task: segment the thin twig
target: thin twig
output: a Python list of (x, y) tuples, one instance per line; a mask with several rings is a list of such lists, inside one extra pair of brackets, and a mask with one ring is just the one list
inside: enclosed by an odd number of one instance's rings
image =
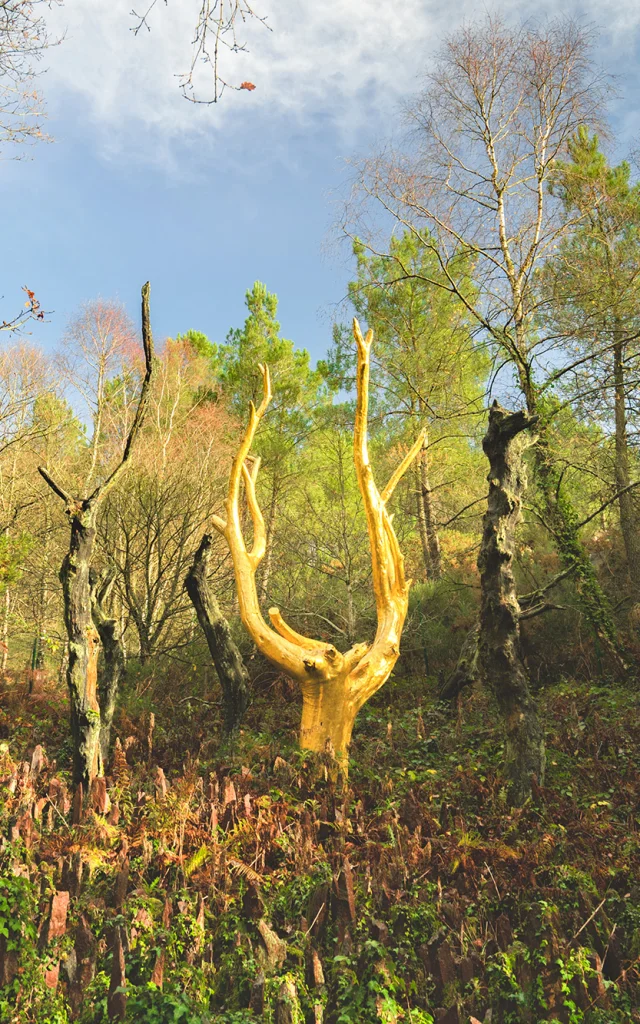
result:
[(571, 943), (576, 939), (589, 924), (594, 918), (600, 910), (604, 904), (606, 900), (606, 895), (600, 903), (576, 933), (572, 937), (569, 941)]

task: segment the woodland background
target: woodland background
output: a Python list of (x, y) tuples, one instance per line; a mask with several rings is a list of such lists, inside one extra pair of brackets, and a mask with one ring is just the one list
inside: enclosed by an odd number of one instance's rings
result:
[[(341, 226), (353, 250), (352, 279), (326, 355), (314, 368), (305, 349), (280, 334), (277, 297), (261, 282), (246, 281), (246, 321), (218, 340), (194, 328), (157, 342), (146, 413), (126, 470), (99, 506), (93, 563), (124, 661), (106, 753), (104, 786), (77, 800), (65, 675), (70, 654), (59, 569), (69, 548), (69, 520), (38, 467), (72, 494), (91, 494), (119, 462), (135, 415), (145, 370), (138, 327), (120, 304), (100, 297), (79, 308), (52, 355), (37, 348), (38, 298), (28, 290), (25, 312), (5, 321), (0, 356), (0, 865), (0, 1019), (10, 1021), (302, 1022), (624, 1022), (638, 1019), (640, 965), (640, 781), (637, 665), (640, 652), (639, 340), (640, 188), (633, 160), (616, 162), (606, 113), (610, 81), (592, 61), (590, 33), (566, 21), (514, 30), (490, 16), (446, 39), (425, 90), (407, 113), (412, 129), (405, 150), (379, 152), (356, 167)], [(386, 480), (424, 427), (428, 440), (392, 498), (393, 524), (413, 584), (399, 659), (391, 678), (356, 718), (348, 781), (334, 773), (330, 758), (297, 749), (298, 688), (259, 653), (240, 623), (232, 566), (224, 540), (213, 538), (207, 576), (249, 673), (249, 708), (231, 732), (226, 726), (220, 684), (185, 583), (203, 536), (220, 510), (250, 404), (261, 396), (260, 364), (269, 365), (275, 395), (251, 450), (261, 458), (258, 494), (266, 525), (266, 552), (256, 580), (261, 606), (277, 606), (295, 630), (345, 649), (376, 632), (367, 525), (353, 467), (355, 363), (349, 320), (354, 315), (374, 332), (369, 443), (376, 476)], [(529, 778), (519, 800), (505, 784), (510, 707), (475, 647), (483, 589), (478, 561), (490, 482), (483, 444), (492, 400), (532, 420), (521, 458), (522, 512), (514, 546), (518, 668), (539, 734), (546, 737), (546, 769)]]

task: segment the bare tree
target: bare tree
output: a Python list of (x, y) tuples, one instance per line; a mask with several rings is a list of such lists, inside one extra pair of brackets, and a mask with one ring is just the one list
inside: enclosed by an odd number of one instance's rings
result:
[(49, 36), (42, 10), (53, 6), (62, 0), (0, 0), (0, 145), (8, 143), (30, 143), (46, 139), (42, 126), (45, 116), (42, 98), (35, 88), (35, 79), (38, 73), (38, 63), (47, 49), (56, 42)]
[[(145, 430), (133, 458), (134, 469), (123, 485), (104, 504), (98, 522), (100, 542), (117, 574), (115, 592), (137, 632), (141, 662), (184, 645), (193, 637), (193, 612), (183, 584), (211, 512), (217, 506), (228, 454), (229, 417), (223, 402), (211, 401), (210, 363), (194, 351), (187, 339), (168, 339), (156, 363)], [(109, 404), (105, 421), (109, 435), (122, 436), (130, 417), (128, 400)]]
[[(569, 213), (549, 189), (556, 161), (567, 153), (568, 144), (580, 125), (599, 126), (610, 82), (592, 61), (592, 33), (567, 18), (513, 29), (500, 17), (489, 16), (450, 35), (435, 59), (425, 92), (407, 112), (412, 131), (405, 153), (388, 153), (364, 162), (355, 195), (373, 202), (437, 258), (440, 273), (428, 280), (456, 296), (494, 347), (497, 369), (508, 365), (530, 416), (541, 414), (534, 457), (535, 476), (542, 502), (541, 517), (552, 533), (562, 564), (575, 572), (582, 607), (594, 632), (618, 672), (624, 669), (610, 607), (579, 535), (579, 519), (563, 489), (551, 442), (548, 394), (569, 367), (553, 365), (550, 356), (555, 340), (540, 334), (537, 317), (540, 311), (534, 275), (580, 218), (579, 212)], [(399, 280), (415, 277), (415, 269), (404, 264), (398, 251), (378, 252), (394, 263)], [(468, 293), (464, 271), (472, 261), (478, 292)], [(358, 214), (362, 234), (364, 212)], [(367, 247), (377, 253), (372, 240)]]
[(67, 676), (71, 707), (71, 725), (74, 753), (73, 775), (75, 783), (88, 787), (103, 770), (101, 751), (101, 720), (97, 683), (98, 634), (93, 622), (90, 572), (96, 537), (96, 518), (100, 506), (129, 463), (133, 447), (142, 427), (146, 412), (153, 365), (153, 345), (149, 314), (149, 283), (142, 288), (142, 333), (146, 369), (135, 413), (119, 463), (86, 498), (72, 497), (53, 479), (45, 467), (39, 466), (40, 474), (55, 494), (63, 500), (71, 525), (70, 546), (59, 573), (63, 589), (65, 621), (69, 644), (69, 657)]
[(21, 343), (4, 350), (0, 355), (0, 591), (2, 602), (0, 633), (2, 648), (0, 663), (2, 670), (6, 670), (9, 651), (9, 620), (14, 598), (14, 584), (21, 574), (26, 552), (24, 526), (24, 518), (38, 498), (31, 480), (29, 456), (34, 445), (52, 431), (52, 426), (36, 414), (37, 403), (53, 390), (48, 379), (49, 366), (40, 352), (27, 344)]
[(98, 459), (102, 438), (109, 383), (114, 374), (120, 371), (123, 359), (137, 344), (137, 332), (123, 306), (116, 302), (99, 299), (85, 304), (79, 314), (68, 324), (63, 340), (63, 350), (58, 359), (58, 366), (64, 378), (80, 395), (92, 418), (92, 437), (90, 449), (90, 461), (85, 482), (86, 488), (96, 475)]

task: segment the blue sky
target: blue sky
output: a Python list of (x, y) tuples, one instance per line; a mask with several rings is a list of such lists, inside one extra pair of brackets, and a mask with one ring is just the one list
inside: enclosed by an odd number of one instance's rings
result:
[[(376, 0), (261, 0), (257, 10), (268, 17), (272, 33), (256, 25), (247, 27), (248, 53), (229, 58), (225, 71), (234, 81), (253, 80), (255, 92), (227, 92), (217, 106), (196, 107), (181, 98), (175, 75), (189, 65), (189, 44), (200, 0), (171, 0), (154, 11), (151, 33), (132, 35), (131, 0), (69, 0), (50, 16), (53, 30), (66, 38), (46, 55), (47, 72), (39, 82), (49, 109), (48, 130), (56, 141), (34, 147), (28, 160), (0, 162), (3, 202), (2, 316), (12, 314), (21, 300), (20, 286), (28, 284), (51, 313), (48, 324), (34, 326), (31, 340), (52, 349), (80, 303), (98, 297), (120, 299), (137, 320), (140, 285), (151, 279), (153, 326), (157, 339), (194, 327), (219, 341), (245, 318), (244, 293), (257, 278), (278, 294), (282, 332), (319, 358), (330, 341), (331, 319), (349, 280), (348, 249), (331, 244), (336, 205), (349, 174), (344, 159), (365, 152), (394, 131), (401, 102), (418, 90), (422, 73), (442, 34), (479, 10), (466, 0), (445, 4), (408, 0), (401, 5), (382, 5)], [(621, 152), (640, 139), (638, 56), (640, 48), (640, 7), (635, 0), (588, 0), (562, 8), (600, 26), (599, 60), (618, 75), (622, 95), (611, 108)], [(496, 5), (515, 21), (530, 13), (529, 5), (514, 1)], [(546, 1), (537, 11), (554, 13), (554, 4)]]

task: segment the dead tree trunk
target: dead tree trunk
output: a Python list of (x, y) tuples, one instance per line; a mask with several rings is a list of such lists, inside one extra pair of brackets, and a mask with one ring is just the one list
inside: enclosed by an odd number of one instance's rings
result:
[(100, 716), (100, 746), (103, 765), (108, 759), (111, 728), (116, 706), (119, 684), (125, 668), (125, 655), (116, 619), (108, 616), (105, 609), (105, 604), (115, 578), (115, 573), (110, 572), (101, 579), (91, 569), (90, 576), (92, 618), (100, 639), (103, 655), (102, 669), (99, 675), (98, 690), (98, 701)]
[(125, 445), (121, 461), (106, 479), (87, 498), (73, 498), (52, 478), (44, 467), (38, 467), (38, 471), (56, 495), (62, 499), (71, 524), (70, 546), (62, 564), (60, 575), (63, 590), (64, 616), (68, 639), (69, 657), (66, 674), (70, 697), (74, 784), (82, 783), (85, 792), (89, 792), (92, 779), (103, 771), (100, 749), (101, 718), (97, 694), (98, 635), (92, 618), (90, 572), (96, 533), (95, 525), (99, 505), (116, 482), (128, 463), (134, 442), (142, 427), (147, 407), (153, 362), (153, 348), (149, 312), (149, 283), (142, 288), (142, 331), (146, 368), (137, 409)]
[(81, 507), (71, 514), (71, 531), (70, 548), (62, 563), (60, 575), (63, 591), (64, 615), (69, 647), (67, 671), (67, 683), (69, 688), (71, 727), (73, 747), (73, 774), (75, 784), (82, 782), (87, 789), (94, 776), (104, 774), (100, 746), (100, 711), (97, 696), (97, 666), (99, 639), (92, 620), (89, 573), (95, 540), (95, 510)]
[(532, 776), (542, 783), (545, 765), (544, 737), (534, 701), (530, 693), (528, 676), (520, 655), (520, 610), (512, 568), (516, 528), (521, 516), (521, 498), (527, 483), (522, 454), (531, 442), (522, 435), (538, 421), (523, 412), (511, 414), (494, 402), (489, 414), (489, 425), (483, 441), (483, 449), (490, 463), (488, 505), (483, 521), (483, 533), (478, 562), (481, 578), (481, 601), (478, 655), (482, 674), (495, 694), (504, 720), (506, 738), (504, 771), (510, 804), (520, 806), (530, 796)]
[(211, 547), (211, 535), (205, 534), (197, 551), (191, 568), (185, 580), (185, 587), (197, 613), (198, 620), (206, 638), (209, 649), (222, 689), (224, 714), (224, 733), (230, 736), (239, 726), (248, 704), (250, 691), (249, 676), (240, 652), (232, 637), (229, 625), (208, 582), (209, 559)]

